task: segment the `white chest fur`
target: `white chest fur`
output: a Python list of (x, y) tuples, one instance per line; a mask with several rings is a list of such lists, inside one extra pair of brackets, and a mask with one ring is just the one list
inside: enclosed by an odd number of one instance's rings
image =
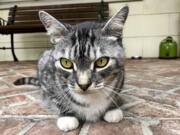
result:
[(75, 96), (77, 100), (88, 104), (88, 107), (78, 106), (80, 105), (73, 104), (73, 108), (80, 116), (85, 117), (87, 121), (97, 121), (102, 113), (105, 111), (111, 102), (111, 100), (108, 100), (106, 96), (101, 93), (96, 93), (98, 94), (92, 94), (79, 96), (77, 95)]

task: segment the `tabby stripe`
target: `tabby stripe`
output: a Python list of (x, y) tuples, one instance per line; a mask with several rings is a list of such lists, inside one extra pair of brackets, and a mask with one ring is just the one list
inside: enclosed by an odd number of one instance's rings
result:
[(74, 57), (78, 56), (77, 55), (77, 46), (76, 44), (74, 51)]
[(14, 84), (17, 85), (31, 84), (34, 85), (39, 86), (39, 80), (37, 78), (31, 77), (27, 77), (25, 78), (21, 78), (15, 81)]
[(88, 57), (90, 57), (90, 45), (88, 45), (87, 54)]
[(73, 98), (74, 97), (70, 95), (72, 94), (68, 93), (68, 91), (65, 91), (66, 94), (72, 102), (80, 106), (84, 107), (88, 107), (90, 105), (83, 103), (81, 103)]

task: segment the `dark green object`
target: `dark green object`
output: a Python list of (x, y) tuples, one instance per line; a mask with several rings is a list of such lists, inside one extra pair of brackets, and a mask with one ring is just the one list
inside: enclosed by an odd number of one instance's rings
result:
[(168, 36), (167, 38), (162, 41), (161, 41), (159, 49), (159, 58), (177, 58), (177, 43), (176, 42), (172, 37)]

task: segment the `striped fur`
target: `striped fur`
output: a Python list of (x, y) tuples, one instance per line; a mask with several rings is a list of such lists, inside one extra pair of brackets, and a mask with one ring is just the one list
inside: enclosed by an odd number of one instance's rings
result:
[[(102, 118), (105, 113), (114, 108), (118, 108), (114, 102), (118, 101), (119, 97), (116, 93), (120, 92), (124, 82), (124, 68), (125, 54), (122, 42), (122, 30), (128, 14), (128, 8), (127, 6), (123, 8), (108, 21), (104, 23), (86, 22), (74, 25), (63, 24), (47, 13), (43, 11), (40, 11), (39, 16), (49, 35), (54, 46), (42, 54), (38, 62), (38, 78), (24, 78), (16, 81), (15, 84), (19, 85), (22, 84), (31, 84), (40, 85), (43, 103), (48, 109), (58, 112), (61, 116), (71, 116), (75, 117), (79, 120), (82, 120), (94, 122)], [(96, 61), (103, 57), (108, 57), (108, 63), (102, 68), (98, 68), (96, 65)], [(70, 69), (62, 67), (61, 59), (63, 58), (68, 59), (73, 65)], [(88, 86), (85, 92), (80, 86)], [(112, 121), (110, 117), (107, 121)]]
[(31, 77), (24, 77), (26, 78), (21, 78), (15, 81), (14, 84), (17, 85), (23, 85), (27, 84), (28, 85), (32, 85), (39, 86), (40, 84), (39, 85), (39, 80), (37, 78)]

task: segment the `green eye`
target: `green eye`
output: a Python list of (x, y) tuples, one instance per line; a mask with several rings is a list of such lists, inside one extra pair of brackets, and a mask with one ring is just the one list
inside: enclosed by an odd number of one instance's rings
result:
[(99, 58), (99, 59), (95, 61), (95, 65), (97, 68), (101, 68), (105, 67), (108, 63), (109, 62), (109, 58), (107, 57), (103, 57)]
[(60, 62), (62, 66), (63, 67), (67, 69), (69, 69), (73, 68), (73, 63), (69, 60), (65, 58), (61, 58), (60, 61)]

